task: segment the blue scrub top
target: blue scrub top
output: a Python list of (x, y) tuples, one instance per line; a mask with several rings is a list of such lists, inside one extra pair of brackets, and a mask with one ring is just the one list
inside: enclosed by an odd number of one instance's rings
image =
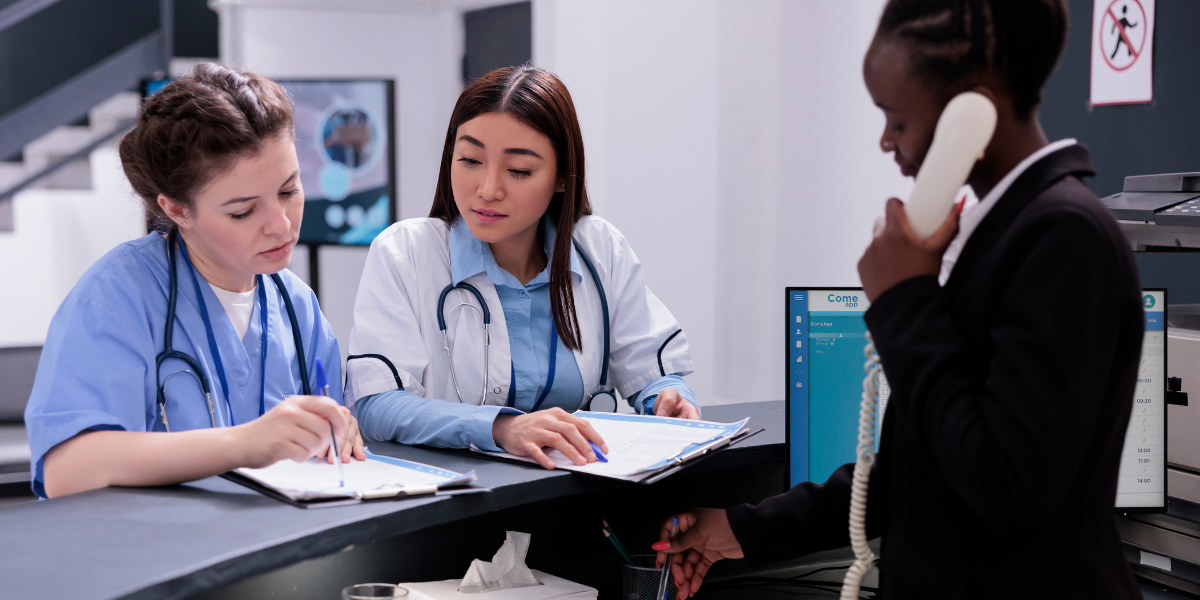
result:
[[(41, 356), (25, 419), (32, 452), (33, 492), (44, 498), (43, 457), (51, 448), (85, 430), (165, 431), (157, 406), (156, 357), (163, 349), (169, 280), (165, 238), (153, 233), (120, 245), (96, 262), (81, 278), (54, 315)], [(178, 291), (173, 347), (198, 361), (208, 378), (218, 426), (244, 423), (259, 416), (260, 391), (265, 377), (265, 406), (267, 410), (302, 389), (292, 330), (280, 293), (271, 278), (265, 277), (268, 318), (266, 373), (262, 373), (260, 305), (257, 300), (249, 331), (242, 342), (214, 292), (198, 272), (192, 271), (198, 278), (228, 382), (230, 398), (224, 398), (188, 265), (177, 251)], [(341, 381), (340, 351), (333, 331), (321, 312), (315, 295), (305, 283), (286, 269), (279, 273), (295, 308), (310, 378), (315, 374), (315, 359), (319, 356), (328, 367), (329, 381)], [(168, 420), (172, 432), (212, 427), (206, 401), (196, 380), (185, 372), (170, 377), (165, 388)], [(188, 366), (178, 359), (167, 359), (160, 369), (162, 380)], [(341, 385), (330, 386), (330, 395), (341, 404)]]

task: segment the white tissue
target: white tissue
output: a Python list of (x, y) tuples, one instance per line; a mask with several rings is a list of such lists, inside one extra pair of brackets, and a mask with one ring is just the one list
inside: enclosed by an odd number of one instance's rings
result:
[(525, 561), (531, 538), (530, 534), (520, 532), (508, 531), (504, 543), (493, 557), (491, 563), (475, 558), (458, 588), (459, 593), (476, 593), (541, 585), (526, 565)]

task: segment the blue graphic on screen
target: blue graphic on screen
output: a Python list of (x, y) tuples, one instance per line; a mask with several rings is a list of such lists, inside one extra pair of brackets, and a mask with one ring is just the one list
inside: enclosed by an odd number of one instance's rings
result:
[(793, 288), (788, 291), (789, 313), (789, 350), (790, 462), (790, 481), (792, 485), (805, 481), (824, 482), (839, 466), (854, 461), (859, 407), (862, 391), (865, 336), (867, 330), (863, 317), (869, 304), (861, 290), (798, 290)]

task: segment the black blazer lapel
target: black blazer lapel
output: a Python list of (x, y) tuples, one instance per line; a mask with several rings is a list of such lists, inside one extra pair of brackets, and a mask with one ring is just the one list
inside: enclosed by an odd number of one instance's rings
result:
[(966, 274), (993, 248), (1003, 234), (1023, 210), (1048, 188), (1068, 176), (1082, 177), (1095, 175), (1087, 148), (1079, 143), (1053, 152), (1043, 157), (1028, 168), (1017, 178), (971, 235), (957, 260), (945, 287), (957, 291)]

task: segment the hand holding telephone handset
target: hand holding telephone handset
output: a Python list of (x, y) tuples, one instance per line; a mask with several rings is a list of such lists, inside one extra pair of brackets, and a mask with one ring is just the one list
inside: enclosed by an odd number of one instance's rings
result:
[[(947, 104), (938, 120), (932, 143), (917, 175), (913, 190), (904, 208), (912, 233), (923, 240), (934, 235), (946, 220), (955, 203), (957, 192), (965, 183), (976, 162), (981, 158), (993, 135), (997, 119), (996, 109), (988, 97), (976, 92), (965, 92), (956, 96)], [(867, 494), (870, 473), (875, 457), (875, 412), (878, 399), (878, 379), (881, 369), (872, 338), (868, 332), (864, 352), (867, 358), (864, 368), (866, 372), (860, 409), (856, 463), (853, 474), (849, 518), (849, 535), (856, 560), (847, 573), (843, 583), (841, 598), (847, 600), (858, 598), (862, 579), (872, 566), (875, 558), (868, 545), (865, 526)]]

